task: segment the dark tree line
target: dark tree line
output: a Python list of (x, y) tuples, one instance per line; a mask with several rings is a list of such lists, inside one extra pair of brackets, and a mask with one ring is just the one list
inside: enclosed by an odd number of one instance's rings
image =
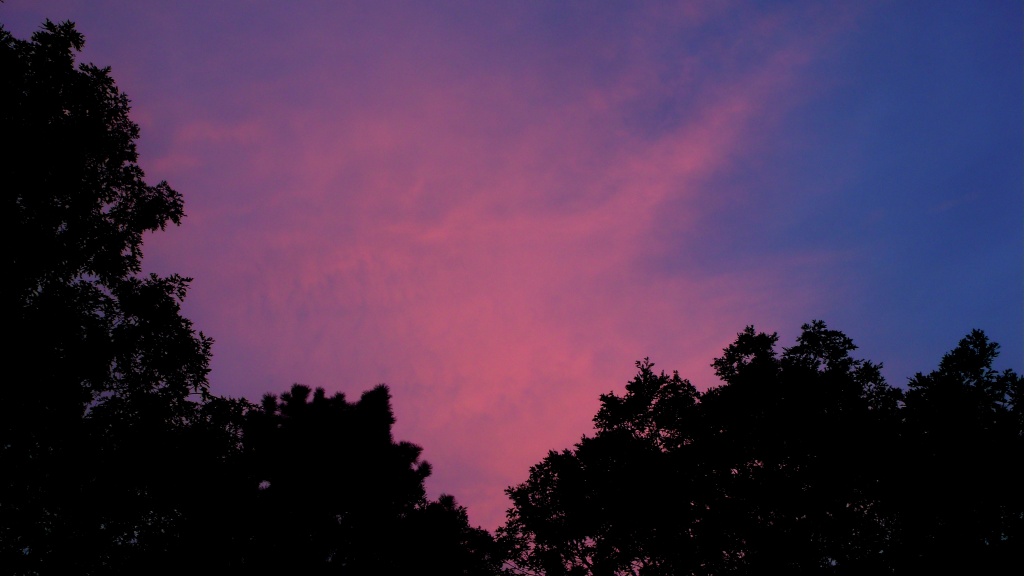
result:
[(976, 573), (1019, 573), (1024, 523), (1021, 376), (992, 368), (999, 347), (979, 331), (972, 332), (928, 374), (916, 374), (905, 390), (887, 385), (877, 365), (850, 356), (855, 347), (848, 337), (818, 321), (805, 326), (795, 346), (777, 351), (777, 337), (748, 328), (712, 363), (723, 384), (704, 392), (644, 360), (623, 394), (602, 394), (593, 435), (535, 465), (524, 483), (507, 489), (513, 505), (497, 538), (469, 524), (466, 512), (450, 495), (428, 500), (423, 485), (430, 472), (418, 446), (392, 438), (393, 416), (388, 388), (378, 385), (355, 401), (300, 385), (256, 403), (213, 395), (207, 382), (212, 342), (180, 314), (189, 278), (141, 274), (142, 237), (183, 218), (183, 197), (164, 182), (149, 186), (137, 162), (138, 127), (128, 118), (129, 103), (105, 69), (74, 63), (84, 40), (73, 24), (47, 22), (26, 42), (0, 28), (0, 172), (8, 245), (1, 303), (8, 333), (0, 426), (0, 572), (15, 574), (113, 574), (209, 572), (223, 574), (622, 574), (912, 574), (951, 570)]
[(508, 572), (553, 575), (820, 574), (1020, 573), (1024, 520), (1022, 378), (1011, 371), (998, 372), (991, 367), (999, 348), (980, 331), (971, 332), (930, 374), (916, 374), (906, 391), (886, 385), (877, 365), (849, 356), (856, 347), (846, 335), (815, 322), (805, 326), (795, 346), (776, 352), (777, 336), (746, 328), (712, 365), (723, 384), (702, 393), (677, 374), (656, 373), (648, 359), (637, 363), (638, 373), (622, 395), (604, 394), (595, 420), (596, 433), (567, 450), (553, 452), (532, 468), (527, 481), (506, 491), (514, 504), (499, 535), (510, 551)]

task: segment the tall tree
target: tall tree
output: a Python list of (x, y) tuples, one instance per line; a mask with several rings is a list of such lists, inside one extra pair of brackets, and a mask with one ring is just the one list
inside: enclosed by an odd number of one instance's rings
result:
[(0, 128), (6, 151), (0, 158), (4, 227), (11, 239), (5, 252), (5, 280), (0, 291), (7, 337), (3, 412), (0, 433), (0, 563), (15, 572), (114, 572), (120, 559), (167, 547), (164, 535), (173, 532), (180, 513), (167, 499), (195, 479), (185, 478), (179, 466), (192, 422), (209, 417), (200, 409), (209, 399), (207, 380), (211, 343), (179, 312), (189, 278), (141, 274), (143, 234), (179, 223), (183, 215), (182, 196), (164, 182), (148, 185), (137, 163), (138, 126), (129, 119), (129, 99), (117, 89), (108, 69), (74, 62), (85, 41), (73, 24), (47, 22), (27, 41), (17, 39), (0, 26)]
[(906, 400), (905, 458), (901, 462), (905, 483), (897, 518), (900, 536), (899, 561), (908, 569), (969, 571), (988, 574), (1021, 567), (1020, 552), (1024, 536), (1024, 434), (1021, 418), (1021, 392), (1024, 388), (1024, 379), (1010, 370), (997, 371), (993, 365), (1000, 347), (979, 330), (973, 331), (943, 357), (937, 369), (927, 374), (918, 373), (910, 380)]

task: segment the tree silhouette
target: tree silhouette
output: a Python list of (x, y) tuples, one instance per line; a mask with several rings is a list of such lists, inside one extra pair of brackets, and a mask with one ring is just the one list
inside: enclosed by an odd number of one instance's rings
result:
[(74, 62), (85, 41), (72, 23), (55, 24), (48, 21), (26, 42), (0, 28), (0, 132), (7, 144), (0, 160), (4, 182), (4, 225), (13, 241), (8, 243), (2, 297), (9, 338), (5, 350), (9, 372), (4, 384), (5, 411), (0, 427), (0, 563), (15, 572), (114, 572), (122, 559), (166, 549), (165, 535), (174, 532), (181, 512), (168, 496), (182, 493), (180, 465), (196, 421), (209, 418), (201, 409), (208, 400), (207, 379), (211, 342), (179, 314), (189, 278), (141, 274), (142, 234), (181, 222), (183, 198), (166, 184), (148, 185), (137, 162), (138, 127), (128, 118), (129, 100), (115, 86), (108, 70)]
[(902, 463), (906, 487), (897, 519), (901, 530), (900, 560), (905, 567), (957, 569), (993, 574), (1020, 565), (1019, 553), (1024, 531), (1024, 498), (1020, 492), (1024, 482), (1024, 429), (1021, 418), (1021, 392), (1024, 380), (1010, 370), (999, 372), (992, 367), (999, 347), (976, 329), (941, 359), (938, 369), (926, 375), (918, 373), (910, 380), (906, 400), (905, 459)]
[(341, 392), (329, 397), (321, 387), (314, 390), (297, 384), (281, 396), (265, 395), (260, 409), (250, 412), (245, 432), (245, 449), (251, 471), (249, 487), (256, 495), (251, 521), (254, 538), (246, 556), (246, 566), (268, 573), (327, 573), (366, 574), (426, 572), (453, 574), (492, 574), (497, 571), (490, 537), (484, 530), (470, 528), (465, 511), (449, 495), (430, 503), (426, 498), (423, 482), (430, 473), (430, 465), (420, 460), (421, 448), (408, 442), (395, 442), (390, 431), (394, 421), (388, 388), (382, 385), (364, 393), (356, 403), (348, 403)]
[(976, 330), (945, 358), (936, 372), (912, 379), (907, 394), (886, 384), (877, 365), (851, 356), (855, 346), (848, 337), (818, 321), (804, 326), (795, 346), (776, 352), (777, 336), (746, 328), (712, 365), (724, 384), (701, 393), (677, 374), (655, 373), (649, 359), (637, 363), (638, 372), (622, 396), (604, 393), (595, 421), (596, 433), (563, 452), (550, 452), (523, 483), (506, 490), (513, 503), (499, 537), (509, 552), (507, 572), (536, 574), (671, 574), (802, 573), (810, 574), (911, 573), (944, 565), (996, 573), (1007, 568), (1021, 542), (1022, 504), (1020, 391), (1022, 379), (1012, 372), (992, 370), (997, 347)]

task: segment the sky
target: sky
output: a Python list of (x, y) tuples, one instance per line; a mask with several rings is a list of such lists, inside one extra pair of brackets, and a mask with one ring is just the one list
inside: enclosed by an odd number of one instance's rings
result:
[(426, 484), (431, 497), (450, 492), (468, 509), (471, 523), (493, 530), (505, 519), (505, 487), (527, 480), (530, 466), (590, 433), (601, 393), (621, 392), (643, 357), (705, 389), (718, 383), (709, 365), (746, 325), (779, 334), (781, 346), (791, 346), (802, 324), (818, 318), (854, 339), (859, 357), (882, 363), (889, 382), (902, 387), (917, 372), (927, 372), (972, 329), (980, 328), (1003, 347), (997, 368), (1024, 369), (1024, 4), (1016, 0), (961, 1), (413, 2), (8, 0), (0, 5), (0, 24), (24, 39), (46, 19), (74, 21), (87, 40), (79, 61), (109, 66), (141, 129), (140, 164), (152, 184), (165, 179), (186, 198), (183, 225), (146, 236), (145, 270), (194, 278), (182, 310), (215, 343), (210, 382), (213, 393), (258, 399), (300, 383), (357, 398), (361, 392), (385, 382), (393, 394), (396, 439), (418, 443), (435, 471)]

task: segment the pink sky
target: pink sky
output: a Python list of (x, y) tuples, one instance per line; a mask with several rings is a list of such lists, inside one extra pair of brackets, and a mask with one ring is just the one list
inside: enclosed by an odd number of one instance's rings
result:
[[(777, 331), (788, 344), (802, 323), (821, 317), (863, 343), (857, 310), (843, 311), (847, 300), (867, 310), (874, 283), (865, 287), (861, 271), (886, 250), (795, 233), (819, 214), (854, 218), (861, 238), (901, 227), (900, 201), (849, 192), (876, 158), (866, 141), (822, 141), (822, 132), (793, 128), (825, 100), (832, 115), (860, 114), (883, 129), (873, 107), (843, 107), (828, 100), (857, 81), (830, 69), (849, 60), (867, 26), (885, 26), (884, 9), (870, 4), (856, 14), (807, 2), (773, 9), (740, 2), (608, 4), (510, 3), (498, 8), (482, 3), (304, 3), (286, 8), (263, 2), (192, 4), (53, 2), (49, 10), (14, 1), (1, 8), (5, 24), (22, 37), (44, 17), (75, 20), (88, 40), (84, 59), (113, 67), (113, 76), (134, 101), (133, 116), (142, 127), (141, 163), (151, 181), (166, 179), (186, 196), (185, 225), (146, 239), (148, 269), (194, 276), (185, 314), (215, 340), (212, 385), (216, 393), (257, 398), (299, 382), (354, 397), (381, 381), (390, 385), (397, 419), (395, 438), (419, 443), (435, 470), (427, 485), (432, 495), (449, 492), (469, 508), (471, 521), (493, 529), (505, 518), (504, 487), (520, 482), (549, 449), (565, 449), (589, 431), (600, 393), (622, 389), (643, 356), (705, 387), (715, 384), (709, 364), (746, 324)], [(811, 184), (789, 176), (821, 147), (836, 151), (835, 164), (816, 166)], [(927, 350), (931, 368), (965, 331), (957, 323)], [(748, 249), (717, 241), (750, 236)], [(793, 168), (768, 160), (781, 154), (794, 158)], [(898, 340), (909, 321), (882, 334)]]
[[(663, 227), (688, 228), (715, 194), (706, 185), (713, 175), (763, 145), (751, 124), (772, 122), (799, 79), (800, 66), (816, 48), (813, 38), (780, 36), (770, 23), (754, 22), (738, 38), (764, 47), (752, 55), (725, 41), (718, 70), (697, 61), (651, 63), (648, 34), (656, 38), (691, 26), (671, 15), (652, 15), (624, 35), (619, 73), (567, 70), (568, 64), (547, 59), (487, 73), (465, 61), (459, 42), (421, 45), (421, 21), (390, 21), (397, 31), (386, 53), (373, 55), (377, 69), (352, 79), (329, 77), (303, 108), (263, 99), (283, 88), (269, 84), (233, 97), (266, 111), (235, 120), (199, 119), (177, 126), (168, 155), (148, 155), (150, 174), (200, 170), (226, 146), (243, 149), (250, 160), (231, 176), (222, 202), (191, 201), (188, 221), (172, 244), (193, 251), (197, 291), (208, 285), (219, 295), (208, 301), (220, 309), (208, 332), (238, 334), (236, 365), (215, 364), (214, 383), (225, 370), (247, 372), (245, 364), (259, 358), (257, 378), (273, 391), (292, 381), (354, 391), (381, 381), (391, 385), (397, 417), (396, 435), (420, 443), (436, 469), (429, 488), (452, 492), (471, 508), (474, 521), (495, 527), (505, 515), (502, 488), (519, 480), (550, 449), (565, 448), (589, 430), (599, 393), (621, 388), (643, 355), (709, 383), (707, 364), (745, 323), (781, 313), (750, 297), (750, 287), (782, 283), (771, 270), (746, 270), (741, 277), (649, 276), (642, 264), (646, 252), (663, 249), (650, 232)], [(629, 125), (629, 106), (658, 92), (676, 99), (679, 91), (693, 105), (684, 118), (660, 134), (641, 134)], [(573, 50), (602, 51), (603, 33), (578, 38)], [(196, 221), (208, 234), (188, 230)], [(251, 391), (244, 380), (235, 394)]]

